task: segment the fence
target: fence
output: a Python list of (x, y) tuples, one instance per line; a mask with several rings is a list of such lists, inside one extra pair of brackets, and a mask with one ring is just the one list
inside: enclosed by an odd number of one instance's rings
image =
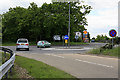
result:
[(8, 59), (4, 64), (3, 63), (0, 67), (0, 78), (1, 80), (4, 75), (5, 75), (5, 78), (7, 78), (8, 76), (9, 69), (11, 73), (12, 72), (12, 68), (14, 64), (15, 58), (15, 53), (13, 53), (13, 51), (7, 48), (1, 47), (0, 46), (0, 51), (1, 49), (4, 53), (5, 58), (6, 57), (6, 53), (9, 53), (10, 55), (9, 61)]

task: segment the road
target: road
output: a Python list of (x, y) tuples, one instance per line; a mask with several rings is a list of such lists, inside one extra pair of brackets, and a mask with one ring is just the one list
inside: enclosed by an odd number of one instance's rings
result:
[[(117, 78), (118, 76), (118, 59), (114, 58), (101, 57), (88, 55), (84, 54), (84, 53), (90, 49), (102, 46), (102, 45), (104, 45), (105, 44), (93, 43), (92, 44), (86, 45), (77, 46), (72, 46), (71, 49), (65, 49), (60, 46), (54, 47), (56, 46), (54, 46), (50, 48), (41, 48), (43, 49), (39, 48), (39, 49), (35, 47), (37, 46), (32, 46), (30, 47), (30, 51), (15, 51), (16, 54), (22, 56), (23, 56), (34, 59), (40, 61), (65, 71), (65, 72), (69, 73), (74, 76), (78, 78)], [(15, 50), (15, 46), (7, 46), (14, 51)], [(77, 53), (81, 53), (82, 54), (77, 54)], [(75, 48), (76, 47), (76, 50)]]
[(25, 50), (21, 51), (16, 51), (16, 47), (14, 46), (5, 46), (11, 49), (16, 53), (33, 53), (44, 54), (49, 53), (62, 54), (71, 54), (80, 53), (84, 53), (89, 50), (94, 48), (98, 48), (106, 44), (104, 43), (89, 43), (91, 44), (87, 44), (76, 46), (71, 46), (70, 49), (66, 49), (65, 50), (66, 46), (53, 46), (50, 48), (38, 48), (35, 46), (30, 46), (30, 51), (23, 51)]

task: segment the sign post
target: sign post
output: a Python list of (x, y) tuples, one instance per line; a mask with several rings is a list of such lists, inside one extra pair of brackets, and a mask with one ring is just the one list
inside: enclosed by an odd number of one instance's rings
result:
[(63, 47), (64, 45), (64, 34), (62, 37), (63, 43)]
[(77, 45), (77, 39), (80, 37), (77, 35), (75, 35), (76, 43), (76, 47)]
[(68, 2), (69, 4), (69, 21), (68, 32), (68, 37), (69, 37), (68, 41), (68, 45), (70, 48), (70, 2)]
[(68, 31), (68, 37), (69, 37), (68, 41), (68, 45), (70, 48), (70, 2), (79, 2), (79, 0), (52, 0), (52, 2), (68, 2), (69, 6), (69, 18)]
[(69, 39), (68, 35), (66, 35), (64, 36), (66, 47), (67, 48), (68, 39)]
[(112, 38), (112, 49), (113, 47), (114, 42), (113, 37), (115, 37), (117, 33), (116, 30), (113, 29), (109, 31), (109, 34)]

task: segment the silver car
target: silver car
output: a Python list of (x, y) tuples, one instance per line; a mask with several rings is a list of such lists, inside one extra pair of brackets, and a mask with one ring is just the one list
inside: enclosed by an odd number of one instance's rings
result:
[(29, 43), (27, 39), (21, 38), (22, 39), (18, 39), (16, 45), (16, 51), (20, 50), (21, 49), (27, 49), (25, 50), (29, 51)]

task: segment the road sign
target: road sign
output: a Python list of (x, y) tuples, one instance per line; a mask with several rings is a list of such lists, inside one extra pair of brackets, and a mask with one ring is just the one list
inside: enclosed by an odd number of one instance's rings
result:
[(83, 31), (84, 34), (87, 34), (87, 31)]
[(81, 37), (81, 32), (76, 32), (76, 36)]
[(75, 38), (76, 40), (80, 37), (76, 35)]
[(53, 39), (56, 40), (60, 40), (60, 35), (54, 35)]
[(66, 40), (70, 39), (69, 38), (68, 35), (65, 35), (64, 38)]
[(109, 31), (109, 35), (112, 37), (115, 37), (117, 33), (116, 30), (113, 29)]
[(68, 42), (68, 40), (65, 40), (66, 45)]

